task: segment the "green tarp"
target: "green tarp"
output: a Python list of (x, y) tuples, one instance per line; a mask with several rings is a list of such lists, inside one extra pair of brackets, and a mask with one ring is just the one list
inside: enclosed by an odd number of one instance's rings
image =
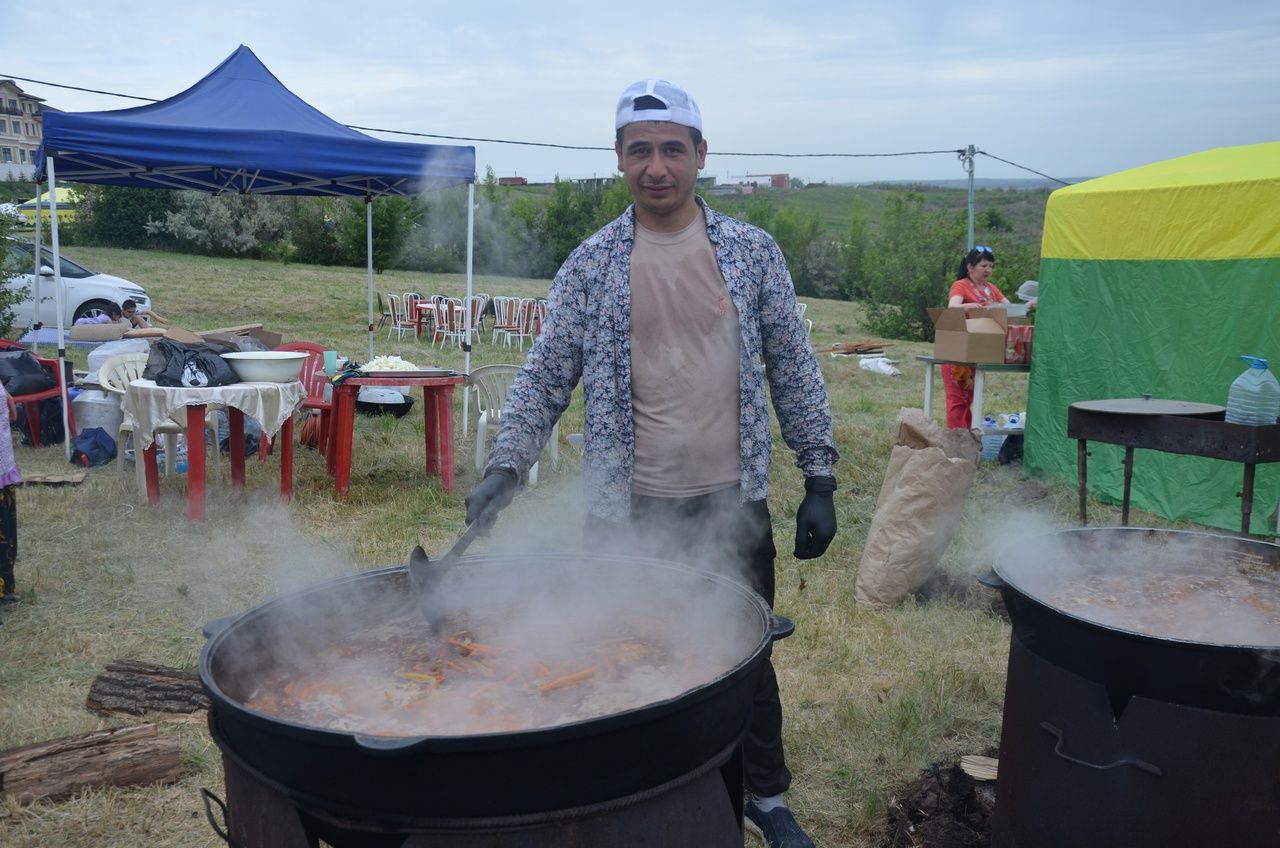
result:
[[(1028, 411), (1025, 465), (1029, 472), (1076, 480), (1078, 447), (1066, 435), (1066, 408), (1075, 401), (1149, 396), (1225, 405), (1229, 384), (1246, 368), (1240, 354), (1266, 356), (1280, 375), (1280, 142), (1207, 151), (1086, 182), (1052, 193), (1047, 207)], [(1132, 504), (1170, 518), (1238, 530), (1243, 466), (1214, 460), (1139, 450), (1135, 456)], [(1114, 503), (1121, 499), (1123, 447), (1090, 443), (1089, 478), (1090, 492)], [(1280, 497), (1280, 466), (1258, 466), (1252, 523), (1255, 533), (1273, 526)]]

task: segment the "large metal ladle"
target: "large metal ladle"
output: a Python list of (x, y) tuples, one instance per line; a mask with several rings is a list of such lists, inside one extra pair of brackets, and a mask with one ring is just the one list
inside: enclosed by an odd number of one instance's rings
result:
[(407, 566), (412, 590), (425, 617), (431, 634), (436, 635), (443, 629), (444, 624), (439, 595), (439, 582), (441, 576), (453, 562), (461, 556), (475, 539), (484, 534), (485, 530), (481, 522), (477, 521), (469, 525), (455, 543), (444, 555), (433, 561), (419, 544), (411, 550)]

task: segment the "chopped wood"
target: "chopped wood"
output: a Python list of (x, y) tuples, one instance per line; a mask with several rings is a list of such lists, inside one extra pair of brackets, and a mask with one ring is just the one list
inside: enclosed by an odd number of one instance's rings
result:
[(138, 715), (154, 712), (171, 713), (190, 713), (208, 709), (209, 701), (196, 673), (129, 659), (117, 659), (108, 664), (105, 671), (93, 679), (85, 705), (90, 710)]
[(960, 760), (960, 768), (968, 775), (976, 780), (993, 781), (997, 779), (998, 765), (998, 759), (979, 755), (963, 755)]
[(835, 354), (845, 354), (882, 353), (884, 348), (892, 346), (891, 343), (876, 341), (864, 341), (860, 342), (842, 342), (832, 343), (831, 352)]
[(156, 724), (136, 726), (93, 732), (25, 746), (0, 752), (0, 791), (24, 804), (43, 799), (53, 801), (63, 800), (85, 789), (106, 786), (131, 786), (158, 783), (175, 783), (180, 777), (180, 743), (176, 738), (159, 735)]
[(86, 479), (88, 472), (83, 470), (64, 473), (23, 474), (23, 483), (27, 485), (48, 485), (55, 486), (80, 484)]

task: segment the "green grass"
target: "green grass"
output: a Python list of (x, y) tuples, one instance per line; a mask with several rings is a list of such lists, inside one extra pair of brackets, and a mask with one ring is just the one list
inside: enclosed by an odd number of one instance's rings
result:
[[(463, 495), (475, 481), (470, 437), (458, 436), (458, 491), (445, 494), (437, 480), (422, 478), (422, 419), (415, 414), (400, 420), (358, 417), (350, 497), (337, 501), (320, 457), (305, 448), (296, 453), (294, 501), (286, 506), (277, 500), (277, 464), (249, 461), (247, 493), (212, 487), (206, 524), (187, 522), (182, 478), (163, 480), (160, 506), (140, 503), (129, 475), (121, 489), (113, 466), (92, 469), (83, 485), (63, 487), (27, 486), (19, 491), (20, 551), (17, 572), (24, 603), (0, 610), (0, 749), (135, 721), (92, 714), (83, 707), (91, 680), (111, 660), (122, 656), (192, 669), (202, 646), (200, 626), (297, 586), (403, 561), (413, 543), (443, 551), (463, 529)], [(820, 846), (875, 846), (883, 839), (885, 810), (897, 787), (931, 763), (987, 750), (998, 741), (1008, 630), (981, 594), (870, 611), (853, 604), (853, 583), (902, 407), (920, 405), (924, 372), (913, 356), (929, 350), (923, 343), (896, 343), (888, 349), (904, 374), (890, 378), (859, 369), (856, 359), (827, 356), (831, 342), (867, 340), (856, 303), (810, 300), (814, 344), (828, 383), (842, 459), (837, 469), (840, 533), (824, 558), (801, 562), (790, 557), (794, 511), (804, 493), (789, 450), (777, 442), (770, 500), (779, 546), (777, 608), (798, 622), (797, 633), (774, 650), (786, 709), (786, 738), (796, 781), (789, 800)], [(162, 314), (193, 330), (257, 321), (291, 339), (318, 340), (360, 360), (366, 353), (364, 271), (105, 249), (68, 248), (72, 258), (144, 284)], [(20, 807), (0, 794), (0, 845), (84, 848), (211, 848), (222, 845), (205, 824), (198, 789), (223, 790), (219, 756), (201, 723), (164, 724), (183, 744), (183, 778), (173, 787), (89, 790), (66, 802)], [(1023, 480), (1018, 468), (983, 464), (966, 508), (966, 522), (942, 566), (963, 587), (990, 562), (992, 548), (1008, 534), (999, 524), (1031, 507), (1048, 526), (1074, 523), (1074, 487)], [(512, 528), (550, 527), (569, 548), (577, 543), (581, 505), (577, 455), (563, 443), (559, 472), (544, 463), (541, 484), (520, 496), (498, 525), (494, 541), (521, 544), (539, 537)], [(387, 272), (374, 279), (379, 290), (459, 294), (462, 277)], [(382, 335), (377, 351), (399, 354), (421, 365), (462, 366), (460, 353)], [(995, 412), (1025, 409), (1026, 375), (991, 374), (986, 409)], [(68, 471), (61, 448), (15, 449), (23, 473)], [(540, 295), (548, 282), (481, 277), (474, 288), (492, 293)], [(472, 364), (522, 361), (517, 349), (493, 346), (478, 344)], [(561, 438), (583, 429), (580, 397), (562, 420)], [(1093, 504), (1094, 521), (1114, 522), (1115, 509)]]

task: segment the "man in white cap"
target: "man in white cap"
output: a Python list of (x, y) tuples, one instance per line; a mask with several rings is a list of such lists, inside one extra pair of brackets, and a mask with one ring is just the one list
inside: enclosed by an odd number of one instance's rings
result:
[[(736, 573), (773, 604), (776, 552), (766, 500), (771, 451), (768, 398), (804, 478), (805, 495), (797, 511), (794, 556), (802, 560), (821, 556), (836, 533), (834, 464), (838, 460), (824, 380), (796, 309), (795, 292), (780, 250), (767, 232), (711, 210), (693, 191), (707, 153), (698, 106), (685, 90), (665, 80), (649, 79), (628, 86), (616, 107), (615, 153), (635, 203), (567, 257), (551, 287), (547, 322), (509, 392), (483, 479), (466, 498), (468, 523), (492, 524), (540, 453), (580, 379), (585, 383), (584, 475), (588, 506), (587, 535), (591, 549), (623, 550)], [(782, 711), (774, 668), (766, 660), (743, 747), (747, 821), (775, 848), (813, 848), (781, 797), (792, 783), (782, 745)]]

